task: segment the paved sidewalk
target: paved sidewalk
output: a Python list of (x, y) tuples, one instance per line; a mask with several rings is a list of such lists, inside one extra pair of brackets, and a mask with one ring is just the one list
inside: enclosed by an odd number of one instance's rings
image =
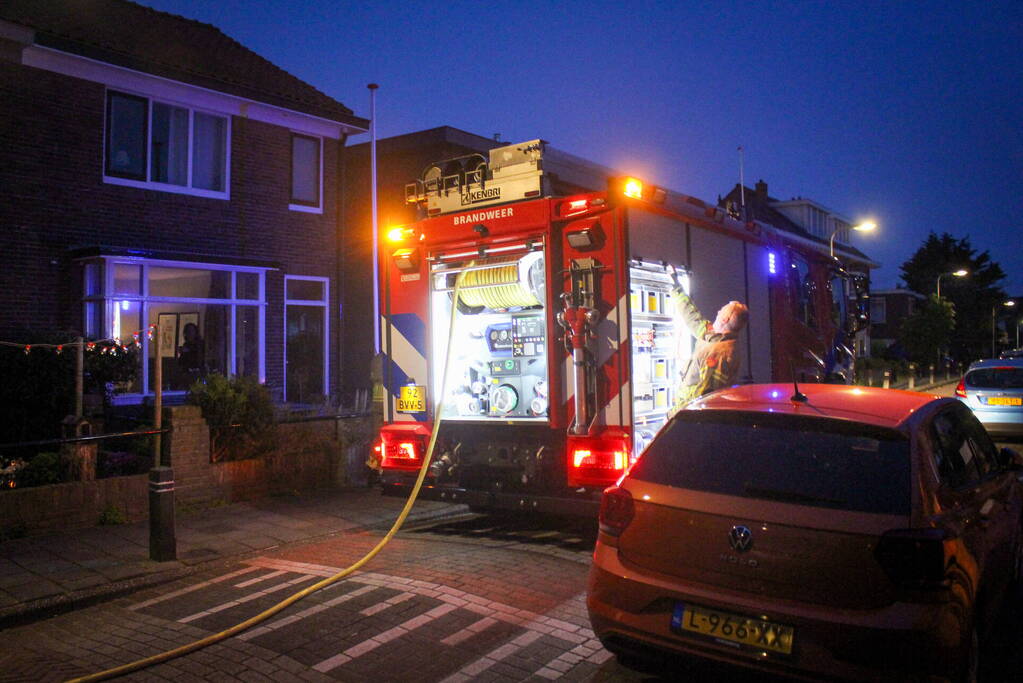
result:
[[(278, 497), (178, 513), (176, 519), (177, 561), (156, 562), (149, 559), (149, 522), (94, 527), (0, 543), (0, 628), (78, 608), (144, 587), (170, 581), (215, 564), (255, 554), (284, 545), (370, 528), (389, 529), (406, 501), (402, 498), (381, 495), (378, 489), (347, 489), (304, 497)], [(468, 513), (467, 506), (418, 500), (409, 515), (406, 524)]]

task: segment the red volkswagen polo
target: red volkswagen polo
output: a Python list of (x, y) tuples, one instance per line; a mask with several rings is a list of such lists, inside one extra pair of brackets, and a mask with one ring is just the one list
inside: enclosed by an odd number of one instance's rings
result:
[(1023, 461), (1010, 449), (999, 451), (969, 409), (957, 400), (907, 392), (817, 384), (801, 388), (779, 384), (739, 386), (713, 393), (674, 416), (617, 485), (605, 490), (600, 516), (600, 530), (588, 584), (587, 602), (593, 629), (608, 649), (619, 655), (640, 655), (653, 650), (671, 651), (780, 674), (813, 679), (883, 680), (902, 679), (975, 680), (980, 642), (1023, 562), (1023, 493), (1017, 476)]

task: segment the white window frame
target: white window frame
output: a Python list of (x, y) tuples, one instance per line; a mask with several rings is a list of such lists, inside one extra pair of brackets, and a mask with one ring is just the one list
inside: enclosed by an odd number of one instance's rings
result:
[[(330, 291), (330, 277), (285, 275), (284, 280), (284, 304), (282, 332), (283, 340), (283, 394), (285, 402), (290, 400), (287, 394), (288, 350), (287, 309), (289, 305), (310, 306), (319, 306), (323, 308), (324, 314), (324, 330), (323, 334), (324, 354), (323, 376), (324, 380), (322, 395), (329, 396), (330, 380), (330, 317), (329, 313)], [(323, 300), (316, 300), (292, 299), (288, 297), (288, 285), (289, 281), (310, 281), (323, 283)]]
[[(272, 268), (253, 266), (240, 266), (212, 263), (155, 259), (121, 256), (103, 255), (80, 259), (83, 264), (102, 263), (101, 292), (91, 295), (83, 295), (81, 308), (83, 320), (87, 320), (89, 303), (98, 303), (102, 305), (101, 337), (110, 336), (113, 324), (112, 307), (123, 301), (131, 301), (140, 303), (140, 322), (145, 327), (149, 318), (149, 307), (160, 303), (222, 305), (230, 307), (231, 341), (228, 357), (228, 366), (231, 376), (235, 376), (237, 369), (237, 306), (256, 306), (258, 313), (258, 382), (266, 384), (266, 273)], [(161, 267), (223, 271), (232, 272), (229, 298), (167, 297), (149, 295), (149, 269), (153, 267)], [(149, 356), (149, 345), (153, 343), (146, 334), (141, 334), (139, 342), (141, 346), (140, 392), (114, 395), (114, 404), (128, 404), (139, 403), (143, 397), (153, 394), (145, 361)], [(114, 292), (114, 264), (140, 266), (141, 294), (120, 294)], [(237, 299), (237, 273), (255, 273), (258, 277), (258, 299)], [(185, 390), (165, 390), (164, 395), (185, 395)], [(83, 267), (82, 274), (84, 286), (87, 269)]]
[[(289, 154), (290, 158), (289, 173), (289, 210), (308, 213), (322, 214), (324, 202), (323, 188), (324, 164), (324, 146), (322, 137), (294, 130), (290, 130), (289, 135)], [(294, 146), (293, 142), (295, 137), (317, 140), (319, 144), (318, 165), (318, 178), (319, 188), (318, 193), (319, 203), (315, 206), (307, 204), (294, 203), (292, 180), (294, 172)]]
[[(153, 97), (145, 93), (121, 88), (107, 88), (104, 95), (104, 123), (101, 165), (104, 183), (152, 190), (226, 200), (230, 200), (231, 172), (232, 118), (228, 113), (206, 109), (189, 104), (168, 99)], [(109, 104), (111, 93), (120, 94), (146, 100), (146, 139), (145, 143), (146, 157), (145, 168), (146, 180), (131, 179), (107, 174)], [(187, 173), (189, 185), (185, 186), (149, 180), (151, 176), (153, 126), (152, 121), (154, 103), (188, 110), (189, 117), (187, 151)], [(224, 190), (220, 191), (192, 187), (193, 171), (193, 147), (194, 121), (196, 112), (225, 119)]]

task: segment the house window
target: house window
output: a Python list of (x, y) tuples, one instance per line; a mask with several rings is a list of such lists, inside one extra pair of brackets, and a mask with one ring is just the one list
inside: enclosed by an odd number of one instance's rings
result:
[(291, 192), (291, 208), (300, 210), (312, 208), (319, 209), (321, 205), (321, 140), (317, 138), (295, 134), (291, 136), (292, 159)]
[(229, 129), (227, 117), (114, 91), (107, 91), (107, 105), (105, 167), (105, 180), (110, 183), (221, 198), (228, 198), (228, 147)]
[(146, 180), (146, 156), (148, 115), (147, 111), (148, 101), (143, 98), (109, 91), (107, 107), (106, 175), (139, 180)]
[(327, 278), (315, 277), (285, 276), (285, 400), (298, 403), (318, 403), (328, 394), (328, 382), (329, 373), (327, 352), (328, 342), (328, 325), (327, 314), (329, 282)]
[[(87, 261), (84, 268), (83, 311), (87, 333), (91, 338), (118, 338), (124, 343), (131, 343), (136, 332), (142, 350), (136, 379), (116, 387), (119, 401), (128, 402), (154, 392), (157, 362), (160, 366), (164, 392), (185, 392), (191, 384), (211, 373), (252, 377), (260, 381), (265, 381), (265, 268), (188, 263), (108, 256)], [(152, 341), (145, 333), (151, 324), (157, 327)]]
[(876, 324), (882, 324), (886, 323), (886, 301), (884, 297), (872, 297), (870, 300), (870, 322)]

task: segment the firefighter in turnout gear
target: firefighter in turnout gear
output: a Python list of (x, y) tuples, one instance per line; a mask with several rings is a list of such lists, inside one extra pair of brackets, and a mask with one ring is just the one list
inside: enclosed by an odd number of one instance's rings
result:
[(736, 341), (739, 333), (748, 322), (748, 309), (742, 302), (730, 301), (719, 310), (713, 323), (705, 318), (679, 284), (677, 275), (672, 268), (670, 272), (674, 280), (673, 297), (676, 319), (687, 328), (690, 334), (698, 340), (686, 367), (679, 367), (679, 382), (672, 414), (690, 401), (713, 391), (733, 384), (740, 368), (740, 360), (736, 353)]

